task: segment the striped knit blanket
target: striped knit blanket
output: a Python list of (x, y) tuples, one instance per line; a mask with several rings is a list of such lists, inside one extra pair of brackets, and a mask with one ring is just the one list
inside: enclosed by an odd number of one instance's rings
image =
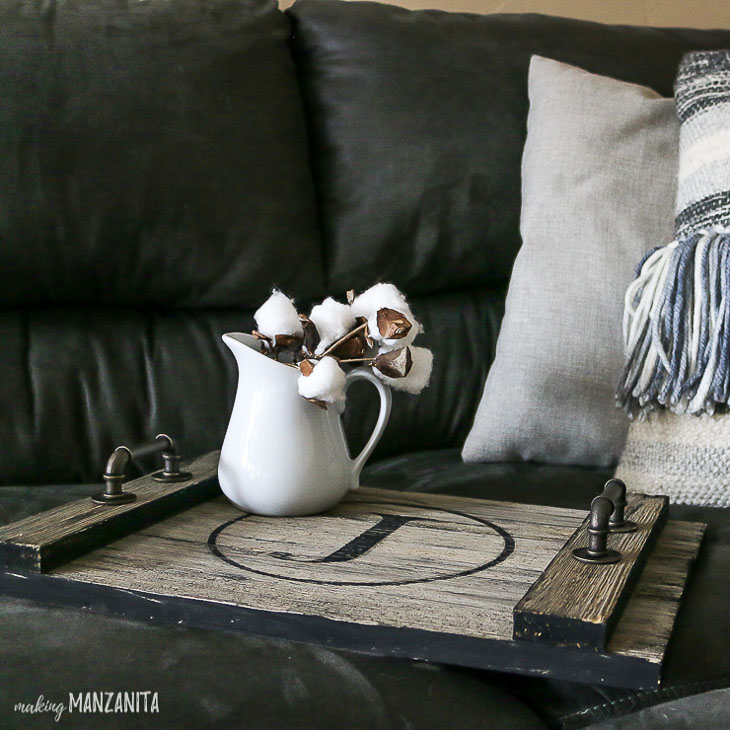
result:
[[(624, 337), (627, 356), (626, 365), (617, 393), (617, 401), (636, 417), (630, 427), (627, 443), (616, 472), (632, 491), (669, 495), (673, 502), (730, 508), (730, 416), (719, 414), (727, 412), (730, 384), (730, 51), (691, 53), (683, 59), (676, 82), (675, 95), (680, 125), (680, 154), (675, 241), (648, 254), (625, 296)], [(698, 418), (680, 414), (700, 414)]]
[(655, 408), (666, 407), (677, 413), (710, 413), (726, 408), (730, 397), (730, 51), (706, 51), (687, 54), (681, 63), (675, 87), (676, 106), (680, 123), (680, 153), (675, 240), (649, 253), (638, 267), (637, 276), (626, 292), (623, 331), (626, 354), (626, 365), (617, 390), (617, 402), (632, 416), (643, 418)]
[(676, 82), (675, 95), (677, 114), (680, 120), (680, 162), (678, 183), (677, 212), (675, 227), (677, 240), (684, 240), (701, 230), (730, 224), (730, 51), (698, 52), (687, 55), (681, 64)]

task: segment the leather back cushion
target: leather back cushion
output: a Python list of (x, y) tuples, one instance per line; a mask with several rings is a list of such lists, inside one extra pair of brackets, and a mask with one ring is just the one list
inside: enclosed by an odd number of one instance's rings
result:
[(256, 306), (274, 283), (310, 296), (322, 292), (322, 269), (304, 122), (295, 72), (288, 46), (289, 24), (271, 0), (71, 0), (43, 3), (32, 0), (9, 0), (0, 6), (0, 306), (60, 303), (127, 304), (135, 306), (155, 303), (169, 307)]
[(487, 283), (508, 277), (519, 245), (520, 163), (526, 132), (528, 63), (534, 53), (581, 67), (589, 71), (648, 86), (669, 97), (678, 63), (687, 49), (730, 46), (730, 32), (622, 27), (534, 15), (471, 15), (426, 11), (414, 12), (387, 5), (331, 0), (299, 0), (288, 12), (295, 22), (295, 52), (307, 108), (330, 287), (362, 286), (375, 279), (392, 280), (408, 292), (425, 292)]
[[(232, 357), (219, 338), (224, 331), (249, 331), (254, 324), (251, 312), (238, 309), (172, 310), (96, 307), (41, 307), (0, 312), (0, 484), (98, 481), (109, 454), (117, 445), (139, 442), (166, 431), (178, 439), (185, 456), (220, 448), (233, 402), (238, 374)], [(375, 458), (463, 443), (491, 360), (502, 311), (503, 292), (473, 292), (412, 299), (414, 312), (428, 329), (418, 342), (438, 348), (432, 384), (419, 397), (396, 392), (390, 421)], [(349, 393), (344, 422), (355, 454), (371, 431), (377, 415), (378, 399), (371, 384), (354, 384)], [(476, 347), (483, 351), (479, 358), (472, 357)]]

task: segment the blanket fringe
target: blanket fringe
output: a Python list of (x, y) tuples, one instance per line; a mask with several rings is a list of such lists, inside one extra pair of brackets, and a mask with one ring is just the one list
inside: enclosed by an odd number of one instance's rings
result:
[(727, 406), (730, 393), (730, 229), (717, 226), (651, 251), (639, 266), (636, 278), (627, 289), (623, 320), (623, 334), (626, 362), (616, 394), (617, 404), (626, 409), (630, 417), (643, 418), (660, 405), (676, 413), (713, 414), (718, 406)]

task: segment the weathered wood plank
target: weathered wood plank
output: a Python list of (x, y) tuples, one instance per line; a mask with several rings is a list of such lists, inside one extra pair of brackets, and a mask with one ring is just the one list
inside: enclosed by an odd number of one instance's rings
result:
[(199, 503), (221, 493), (216, 477), (219, 452), (213, 452), (183, 463), (183, 469), (192, 473), (194, 478), (184, 482), (166, 484), (157, 482), (147, 475), (125, 483), (125, 490), (135, 493), (138, 497), (134, 502), (118, 505), (99, 505), (86, 498), (72, 502), (13, 523), (0, 527), (0, 566), (15, 570), (44, 572), (95, 548), (131, 533), (153, 522)]
[(514, 608), (514, 638), (599, 651), (604, 650), (629, 595), (666, 521), (668, 510), (668, 498), (633, 494), (628, 496), (627, 517), (638, 525), (637, 532), (609, 535), (609, 546), (619, 551), (622, 557), (619, 563), (605, 565), (587, 564), (576, 561), (572, 555), (573, 550), (588, 545), (587, 518), (550, 563), (541, 576)]
[(637, 583), (612, 635), (607, 648), (609, 652), (653, 661), (657, 661), (670, 639), (678, 606), (685, 591), (687, 580), (707, 526), (701, 523), (669, 521), (665, 527)]

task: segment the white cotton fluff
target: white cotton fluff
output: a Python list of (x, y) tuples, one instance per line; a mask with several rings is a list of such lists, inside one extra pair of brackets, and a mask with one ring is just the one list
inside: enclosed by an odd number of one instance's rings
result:
[(272, 339), (277, 335), (303, 336), (303, 328), (292, 300), (280, 291), (274, 289), (271, 295), (254, 314), (258, 331)]
[(346, 399), (344, 390), (345, 382), (345, 374), (334, 357), (327, 356), (314, 364), (314, 369), (308, 376), (300, 375), (298, 382), (298, 392), (302, 397), (315, 399), (330, 403), (342, 402)]
[(431, 375), (433, 360), (432, 352), (428, 348), (410, 346), (410, 350), (412, 359), (412, 366), (407, 376), (400, 378), (392, 378), (385, 375), (375, 368), (373, 368), (374, 374), (385, 382), (394, 389), (404, 391), (413, 394), (418, 394), (428, 385)]
[(329, 296), (320, 304), (313, 307), (310, 316), (311, 321), (315, 323), (321, 339), (314, 354), (320, 354), (355, 327), (355, 318), (349, 305), (338, 302)]
[[(422, 332), (422, 327), (415, 319), (404, 296), (392, 283), (377, 283), (355, 298), (350, 308), (356, 317), (361, 316), (368, 318), (368, 331), (373, 340), (379, 343), (379, 352), (385, 352), (411, 344), (417, 335)], [(405, 337), (398, 339), (385, 339), (381, 336), (377, 322), (377, 312), (383, 308), (393, 309), (405, 315), (412, 324), (410, 331)]]

